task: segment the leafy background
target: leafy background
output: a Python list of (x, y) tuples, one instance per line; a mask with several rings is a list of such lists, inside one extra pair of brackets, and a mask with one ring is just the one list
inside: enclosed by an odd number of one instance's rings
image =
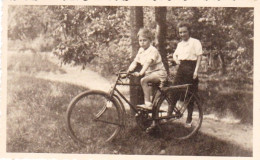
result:
[[(127, 67), (131, 56), (130, 25), (129, 17), (130, 11), (130, 7), (124, 7), (66, 6), (10, 6), (8, 9), (9, 14), (8, 31), (9, 40), (16, 41), (15, 46), (11, 45), (8, 48), (18, 47), (19, 49), (32, 48), (37, 51), (52, 51), (59, 56), (63, 63), (72, 63), (76, 65), (80, 65), (84, 68), (87, 66), (99, 66), (94, 68), (106, 76), (108, 73), (113, 74), (119, 70)], [(201, 40), (203, 44), (204, 54), (204, 62), (201, 71), (206, 72), (208, 76), (219, 72), (232, 79), (241, 80), (252, 83), (253, 69), (253, 24), (254, 12), (253, 8), (224, 8), (220, 7), (216, 8), (206, 7), (167, 7), (167, 50), (168, 54), (172, 54), (179, 40), (176, 30), (177, 23), (182, 20), (189, 21), (192, 25), (192, 36)], [(144, 7), (144, 26), (155, 32), (154, 7)]]

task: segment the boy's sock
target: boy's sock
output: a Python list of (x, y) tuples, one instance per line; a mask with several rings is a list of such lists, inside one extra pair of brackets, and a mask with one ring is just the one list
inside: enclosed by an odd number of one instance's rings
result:
[(148, 108), (152, 108), (152, 103), (148, 101), (145, 101), (145, 106)]
[(139, 105), (137, 106), (148, 109), (152, 109), (152, 103), (151, 102), (145, 101), (145, 104)]

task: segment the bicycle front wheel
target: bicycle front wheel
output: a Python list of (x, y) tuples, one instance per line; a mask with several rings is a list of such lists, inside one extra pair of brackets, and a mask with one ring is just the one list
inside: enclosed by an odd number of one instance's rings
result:
[[(162, 133), (163, 137), (170, 139), (174, 139), (181, 140), (187, 139), (194, 135), (198, 131), (201, 126), (203, 117), (203, 114), (200, 102), (197, 96), (189, 92), (188, 94), (188, 98), (181, 98), (184, 105), (183, 108), (177, 108), (176, 104), (172, 104), (172, 100), (170, 94), (164, 96), (159, 99), (155, 112), (155, 119), (157, 119), (158, 126), (159, 126)], [(171, 117), (167, 114), (169, 106), (174, 108)]]
[(118, 134), (122, 127), (123, 123), (121, 111), (120, 107), (117, 101), (113, 98), (112, 98), (106, 93), (102, 91), (90, 90), (92, 91), (87, 91), (80, 94), (73, 99), (69, 105), (66, 116), (67, 127), (71, 137), (73, 140), (82, 144), (96, 143), (97, 144), (111, 141)]

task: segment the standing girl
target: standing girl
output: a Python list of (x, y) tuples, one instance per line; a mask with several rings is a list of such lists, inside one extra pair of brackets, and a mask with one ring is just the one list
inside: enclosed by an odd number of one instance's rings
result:
[[(202, 46), (199, 40), (198, 40), (194, 38), (190, 37), (190, 29), (189, 24), (185, 22), (182, 22), (178, 24), (178, 29), (179, 35), (181, 39), (181, 42), (179, 42), (173, 56), (174, 61), (179, 65), (176, 76), (174, 80), (174, 85), (189, 84), (193, 84), (191, 88), (191, 92), (197, 92), (198, 90), (198, 70), (200, 65), (202, 54)], [(193, 103), (189, 103), (188, 110), (188, 116), (186, 121), (186, 125), (187, 127), (191, 127), (193, 107)], [(169, 107), (168, 112), (169, 116), (173, 112), (173, 108)], [(177, 101), (177, 99), (175, 95), (174, 98), (174, 105)]]

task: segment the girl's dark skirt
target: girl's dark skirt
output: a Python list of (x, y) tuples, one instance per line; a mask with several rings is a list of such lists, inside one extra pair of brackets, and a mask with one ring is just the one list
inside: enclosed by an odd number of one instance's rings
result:
[[(173, 85), (191, 84), (193, 85), (190, 87), (190, 91), (194, 93), (195, 91), (195, 94), (198, 90), (198, 82), (199, 82), (198, 78), (194, 79), (193, 80), (193, 75), (195, 70), (197, 61), (183, 60), (181, 62), (177, 71), (177, 73), (173, 83)], [(188, 116), (186, 122), (189, 123), (192, 121), (193, 103), (192, 101), (188, 106)], [(176, 92), (172, 96), (173, 104), (177, 104), (176, 103), (179, 98), (179, 94), (181, 93)], [(170, 107), (169, 108), (168, 114), (171, 114), (174, 108)]]
[(198, 82), (199, 82), (198, 78), (194, 79), (193, 80), (193, 75), (195, 70), (197, 61), (183, 60), (181, 62), (177, 71), (177, 73), (173, 83), (174, 85), (191, 84), (192, 84), (191, 91), (193, 92), (197, 92), (198, 90)]

